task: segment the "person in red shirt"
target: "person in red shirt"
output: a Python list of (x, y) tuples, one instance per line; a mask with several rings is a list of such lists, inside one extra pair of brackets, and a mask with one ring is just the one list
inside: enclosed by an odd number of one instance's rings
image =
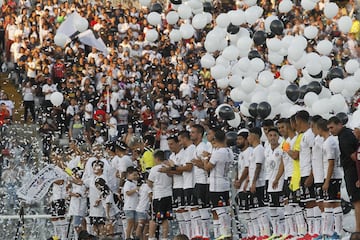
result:
[(143, 123), (143, 131), (144, 133), (148, 131), (150, 126), (152, 126), (154, 122), (154, 114), (151, 110), (149, 106), (147, 106), (145, 111), (141, 114), (141, 116)]
[(7, 123), (10, 118), (10, 113), (5, 104), (6, 103), (1, 103), (0, 108), (0, 126), (5, 125), (3, 124)]

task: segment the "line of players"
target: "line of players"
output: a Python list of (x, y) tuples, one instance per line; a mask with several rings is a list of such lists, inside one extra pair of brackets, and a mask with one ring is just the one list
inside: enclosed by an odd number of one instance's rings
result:
[(318, 116), (310, 117), (308, 112), (300, 111), (288, 119), (283, 118), (278, 120), (275, 127), (272, 121), (264, 120), (263, 129), (266, 136), (265, 144), (261, 144), (262, 131), (258, 128), (239, 130), (237, 144), (241, 151), (239, 155), (238, 176), (234, 182), (234, 186), (238, 189), (237, 199), (240, 218), (245, 221), (248, 239), (339, 239), (342, 231), (342, 219), (343, 215), (341, 206), (340, 187), (343, 176), (343, 171), (340, 160), (340, 152), (338, 140), (336, 136), (331, 135), (329, 128), (335, 122), (326, 120)]

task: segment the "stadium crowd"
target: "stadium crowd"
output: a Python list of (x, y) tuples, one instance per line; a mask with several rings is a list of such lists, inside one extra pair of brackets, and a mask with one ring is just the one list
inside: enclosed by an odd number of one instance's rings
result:
[[(218, 89), (209, 69), (201, 66), (200, 57), (205, 54), (204, 43), (206, 35), (214, 26), (214, 20), (203, 30), (197, 30), (191, 39), (171, 42), (169, 33), (180, 24), (168, 25), (164, 16), (171, 10), (171, 4), (163, 6), (162, 23), (155, 27), (147, 23), (147, 16), (152, 8), (115, 5), (111, 2), (80, 0), (65, 2), (54, 0), (32, 2), (27, 0), (5, 0), (2, 6), (0, 25), (0, 46), (3, 52), (2, 61), (14, 64), (12, 75), (23, 96), (24, 116), (23, 123), (39, 123), (45, 162), (57, 164), (69, 174), (69, 179), (54, 182), (51, 195), (54, 234), (66, 240), (68, 224), (65, 214), (72, 217), (75, 234), (85, 230), (99, 237), (121, 232), (124, 239), (155, 239), (161, 233), (161, 239), (169, 239), (169, 220), (176, 222), (180, 233), (192, 239), (228, 239), (232, 234), (231, 188), (237, 189), (236, 210), (246, 229), (242, 236), (251, 239), (323, 239), (339, 239), (342, 233), (342, 212), (339, 193), (344, 173), (348, 192), (356, 213), (356, 231), (360, 233), (360, 194), (357, 167), (353, 160), (358, 144), (358, 127), (353, 133), (342, 125), (336, 117), (329, 120), (300, 111), (289, 119), (279, 118), (274, 121), (254, 121), (244, 116), (240, 128), (234, 129), (214, 113), (221, 103), (228, 103), (238, 112), (240, 106), (230, 98), (230, 89)], [(289, 14), (277, 13), (277, 1), (261, 0), (258, 5), (264, 8), (263, 17), (252, 26), (243, 26), (252, 32), (265, 29), (264, 18), (276, 13), (285, 26), (284, 35), (301, 35), (306, 26), (313, 25), (319, 29), (318, 37), (308, 41), (307, 52), (314, 51), (317, 41), (327, 38), (333, 43), (332, 62), (333, 66), (343, 66), (348, 59), (359, 59), (360, 24), (358, 17), (359, 2), (352, 0), (342, 3), (338, 16), (327, 20), (323, 14), (325, 0), (320, 0), (312, 11), (303, 11), (298, 0)], [(83, 44), (76, 37), (64, 49), (53, 43), (56, 30), (73, 10), (86, 18), (95, 34), (103, 39), (109, 54)], [(10, 124), (14, 108), (6, 93), (1, 92), (0, 125)], [(347, 35), (338, 30), (337, 19), (347, 15), (352, 17), (352, 29)], [(51, 105), (51, 94), (58, 91), (64, 95), (64, 101), (58, 108)], [(54, 135), (69, 138), (69, 148), (62, 148), (54, 144)], [(226, 131), (237, 131), (237, 138), (231, 149), (226, 144)], [(214, 18), (230, 6), (221, 6), (221, 1), (215, 1), (211, 12)], [(160, 36), (156, 42), (146, 42), (146, 32), (155, 28)], [(266, 69), (270, 69), (275, 78), (280, 78), (280, 67), (266, 61)], [(236, 178), (231, 179), (228, 174), (235, 159), (239, 159)], [(263, 59), (267, 59), (265, 45), (255, 48)], [(238, 1), (229, 8), (247, 9), (245, 2)], [(359, 100), (355, 95), (349, 103), (355, 110)]]

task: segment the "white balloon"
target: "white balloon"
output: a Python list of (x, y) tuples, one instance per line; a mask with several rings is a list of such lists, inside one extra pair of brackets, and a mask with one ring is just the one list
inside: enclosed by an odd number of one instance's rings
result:
[(210, 68), (215, 65), (215, 59), (211, 54), (207, 53), (204, 55), (203, 55), (200, 61), (201, 62), (201, 66), (205, 68)]
[(273, 109), (278, 106), (278, 105), (282, 103), (282, 96), (279, 94), (269, 94), (267, 97), (267, 102), (271, 105), (272, 109)]
[(208, 24), (212, 22), (213, 18), (212, 14), (208, 12), (203, 12), (203, 13), (205, 16), (207, 20), (207, 22)]
[(344, 33), (348, 33), (350, 31), (352, 24), (352, 19), (348, 16), (342, 16), (338, 21), (338, 26), (340, 31)]
[(326, 18), (331, 19), (337, 15), (339, 10), (339, 8), (336, 3), (332, 2), (329, 2), (325, 4), (324, 10), (324, 14)]
[(171, 30), (171, 31), (169, 35), (171, 41), (175, 42), (179, 42), (182, 38), (180, 31), (178, 29), (175, 29)]
[(291, 45), (288, 50), (288, 55), (289, 61), (293, 60), (293, 61), (297, 62), (296, 61), (300, 60), (304, 53), (304, 50), (300, 48), (295, 45)]
[(228, 12), (229, 17), (232, 24), (238, 26), (244, 24), (246, 21), (245, 12), (243, 10), (239, 9), (237, 10), (233, 10)]
[(320, 100), (321, 99), (326, 98), (330, 98), (332, 94), (331, 95), (331, 91), (327, 88), (323, 87), (319, 95)]
[(358, 61), (354, 59), (351, 59), (347, 61), (345, 65), (345, 69), (347, 73), (352, 74), (356, 72), (359, 68), (359, 63)]
[(216, 23), (219, 27), (223, 28), (227, 28), (227, 27), (230, 23), (230, 19), (229, 15), (225, 13), (222, 13), (218, 15), (216, 19)]
[(205, 48), (207, 52), (212, 53), (216, 51), (217, 51), (218, 45), (218, 41), (210, 40), (205, 40), (204, 45)]
[(287, 49), (289, 48), (291, 44), (294, 39), (294, 36), (290, 35), (287, 35), (283, 37), (281, 41), (283, 46), (283, 48)]
[(241, 118), (239, 114), (240, 113), (236, 113), (235, 111), (235, 118), (231, 120), (228, 120), (227, 122), (231, 127), (236, 128), (240, 125), (241, 121)]
[(251, 102), (255, 103), (259, 103), (267, 100), (267, 97), (268, 95), (266, 91), (255, 91), (255, 92), (251, 94)]
[(326, 55), (326, 56), (330, 54), (333, 48), (333, 44), (328, 40), (327, 39), (319, 41), (316, 47), (316, 49), (319, 54)]
[(306, 39), (307, 38), (302, 37), (304, 36), (298, 35), (294, 37), (291, 43), (292, 46), (297, 46), (295, 47), (302, 48), (303, 50), (307, 47), (308, 43)]
[(315, 8), (316, 4), (316, 3), (310, 0), (301, 0), (301, 4), (302, 8), (304, 8), (306, 10), (311, 10)]
[(175, 11), (171, 11), (169, 12), (168, 12), (166, 16), (166, 20), (168, 24), (172, 25), (177, 23), (179, 19), (179, 16), (177, 12)]
[(57, 33), (54, 38), (54, 43), (58, 46), (63, 47), (61, 48), (65, 47), (65, 46), (70, 40), (66, 35), (61, 33)]
[(247, 56), (253, 43), (252, 39), (249, 37), (240, 37), (237, 42), (237, 47), (239, 48), (240, 52), (240, 57), (244, 57)]
[(140, 4), (145, 7), (149, 7), (151, 2), (151, 0), (139, 0)]
[(203, 29), (207, 24), (207, 19), (203, 13), (199, 13), (194, 16), (192, 20), (192, 24), (195, 29)]
[(329, 100), (330, 99), (321, 99), (313, 103), (311, 108), (314, 114), (321, 115), (329, 113), (330, 109), (329, 104), (331, 104)]
[(223, 51), (222, 55), (227, 59), (231, 61), (232, 60), (236, 60), (238, 57), (240, 53), (239, 49), (236, 47), (232, 45), (228, 46), (223, 50)]
[(311, 107), (313, 103), (314, 103), (319, 100), (319, 96), (315, 93), (313, 92), (309, 92), (305, 94), (304, 98), (304, 102), (306, 106)]
[(247, 77), (245, 78), (244, 78), (241, 84), (241, 88), (248, 94), (252, 92), (256, 87), (256, 83), (254, 79)]
[(276, 37), (272, 38), (266, 40), (266, 44), (269, 50), (273, 52), (278, 52), (282, 47), (281, 40)]
[(62, 93), (58, 92), (53, 92), (50, 97), (50, 100), (53, 105), (57, 107), (61, 105), (63, 103), (64, 97)]
[(248, 8), (247, 8), (245, 12), (246, 21), (251, 25), (255, 23), (261, 16), (263, 12), (263, 9), (261, 7), (257, 6), (253, 6)]
[(221, 78), (223, 79), (218, 79), (216, 80), (217, 86), (217, 87), (221, 89), (225, 89), (229, 86), (228, 85), (229, 82), (227, 78)]
[(194, 36), (195, 31), (192, 25), (188, 23), (187, 23), (180, 25), (180, 32), (183, 39), (189, 39)]
[(274, 20), (278, 20), (278, 17), (274, 15), (272, 15), (268, 16), (265, 20), (264, 24), (265, 30), (265, 32), (270, 33), (271, 31), (270, 26), (272, 21)]
[(316, 38), (316, 37), (318, 33), (318, 28), (314, 26), (307, 26), (306, 28), (305, 26), (304, 32), (304, 36), (308, 39), (312, 39)]
[(290, 0), (284, 0), (280, 2), (279, 7), (279, 9), (278, 7), (280, 13), (286, 13), (292, 10), (293, 4)]
[(257, 4), (257, 0), (244, 0), (244, 3), (248, 6), (253, 6)]
[(225, 78), (228, 74), (228, 72), (226, 68), (222, 65), (216, 65), (212, 67), (211, 67), (210, 71), (213, 78), (216, 79), (220, 79)]
[(80, 32), (83, 32), (87, 30), (89, 25), (89, 24), (88, 20), (82, 17), (81, 18), (77, 18), (75, 21), (74, 25), (76, 29)]
[(246, 72), (249, 70), (250, 66), (250, 59), (249, 61), (248, 57), (243, 57), (241, 58), (240, 58), (237, 64), (238, 67), (241, 71)]
[(268, 87), (272, 84), (274, 80), (274, 76), (272, 72), (270, 71), (263, 71), (259, 74), (258, 78), (259, 84), (264, 87)]
[(251, 70), (255, 72), (259, 72), (263, 70), (265, 68), (265, 64), (263, 60), (259, 58), (254, 58), (250, 60), (250, 62)]
[(249, 117), (251, 116), (249, 112), (248, 106), (244, 103), (240, 105), (240, 111), (244, 116)]
[(199, 9), (203, 10), (203, 3), (199, 0), (191, 0), (187, 2), (189, 3), (188, 4), (191, 8), (193, 12), (196, 12), (201, 10)]
[(329, 70), (331, 68), (332, 64), (332, 60), (327, 56), (321, 56), (320, 58), (320, 62), (322, 66), (322, 70), (325, 71)]
[[(236, 88), (241, 86), (242, 78), (242, 76), (238, 75), (232, 75), (229, 80), (229, 85), (232, 87), (234, 87), (233, 91)], [(240, 88), (237, 90), (241, 90), (243, 92)]]
[(146, 32), (146, 36), (145, 37), (146, 41), (151, 42), (153, 42), (157, 40), (159, 35), (156, 29), (151, 29)]
[(147, 21), (150, 22), (148, 23), (154, 26), (156, 26), (160, 24), (161, 24), (161, 15), (159, 13), (155, 12), (151, 12), (147, 17)]
[(306, 68), (307, 72), (311, 75), (315, 75), (319, 74), (322, 70), (322, 66), (320, 62), (321, 61), (311, 61), (306, 64)]
[(334, 113), (338, 113), (342, 111), (347, 104), (346, 103), (344, 96), (341, 94), (336, 94), (332, 96), (331, 97), (331, 101), (327, 101), (331, 104), (331, 107), (334, 112)]
[(178, 9), (178, 11), (177, 9), (180, 18), (183, 19), (189, 19), (192, 15), (192, 10), (190, 6), (186, 4), (181, 4)]
[(284, 57), (275, 52), (270, 52), (268, 55), (268, 59), (271, 63), (276, 65), (279, 66), (281, 65), (284, 59)]
[(285, 80), (290, 82), (294, 82), (297, 78), (298, 74), (297, 69), (292, 65), (283, 65), (280, 70), (280, 76)]
[(228, 59), (227, 59), (222, 55), (221, 55), (217, 57), (216, 60), (216, 65), (222, 65), (226, 68), (229, 67), (230, 63)]

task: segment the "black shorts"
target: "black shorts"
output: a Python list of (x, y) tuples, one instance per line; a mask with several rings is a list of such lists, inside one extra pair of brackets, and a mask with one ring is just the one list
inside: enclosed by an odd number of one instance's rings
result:
[(192, 189), (185, 189), (183, 190), (184, 194), (184, 206), (194, 206), (195, 204), (194, 192), (194, 188), (190, 188)]
[(306, 203), (306, 202), (315, 201), (316, 199), (315, 191), (315, 187), (314, 182), (311, 186), (307, 187), (304, 186), (304, 183), (307, 177), (301, 177), (301, 183), (300, 187), (301, 195), (301, 202)]
[(283, 191), (284, 197), (284, 201), (289, 199), (290, 191), (291, 191), (289, 187), (289, 182), (291, 182), (287, 179), (284, 179)]
[(249, 207), (249, 203), (250, 193), (248, 192), (239, 192), (235, 198), (236, 204), (238, 205), (238, 209), (241, 211), (246, 211), (250, 209)]
[(227, 191), (223, 192), (209, 192), (209, 197), (212, 208), (219, 207), (229, 206), (230, 205), (229, 196), (229, 192)]
[(90, 224), (93, 225), (105, 225), (106, 219), (105, 217), (89, 217), (90, 219)]
[(172, 198), (170, 195), (169, 197), (165, 197), (160, 199), (154, 199), (152, 202), (152, 220), (156, 221), (156, 222), (160, 223), (164, 220), (171, 220), (173, 216), (172, 211)]
[(357, 171), (356, 167), (352, 168), (344, 168), (344, 178), (346, 186), (347, 191), (351, 202), (355, 202), (360, 200), (360, 188), (357, 188), (356, 185), (356, 181), (358, 180)]
[(56, 200), (51, 202), (51, 208), (50, 210), (51, 216), (56, 217), (58, 217), (65, 216), (66, 212), (66, 208), (65, 199), (59, 199), (61, 200)]
[(341, 187), (342, 179), (331, 179), (330, 182), (329, 187), (327, 192), (324, 192), (324, 198), (325, 202), (341, 202), (341, 193), (340, 189)]
[(197, 183), (195, 184), (194, 195), (194, 201), (196, 205), (199, 205), (203, 207), (204, 208), (209, 207), (209, 184), (201, 184)]
[(180, 206), (185, 206), (184, 195), (184, 190), (181, 188), (175, 188), (177, 189), (173, 189), (172, 207), (175, 208), (182, 207)]
[(270, 180), (266, 180), (265, 182), (264, 195), (264, 202), (267, 207), (269, 204), (269, 195), (267, 189), (268, 189), (269, 181)]
[(268, 192), (269, 198), (269, 207), (282, 207), (285, 205), (283, 204), (284, 200), (283, 193), (281, 192)]
[(257, 191), (253, 194), (254, 193), (250, 193), (249, 202), (249, 208), (251, 209), (255, 208), (264, 207), (265, 206), (264, 199), (265, 190), (265, 186), (261, 187), (257, 187), (256, 190)]
[(315, 183), (315, 188), (316, 202), (320, 202), (324, 201), (324, 193), (322, 187), (323, 187), (323, 183)]

